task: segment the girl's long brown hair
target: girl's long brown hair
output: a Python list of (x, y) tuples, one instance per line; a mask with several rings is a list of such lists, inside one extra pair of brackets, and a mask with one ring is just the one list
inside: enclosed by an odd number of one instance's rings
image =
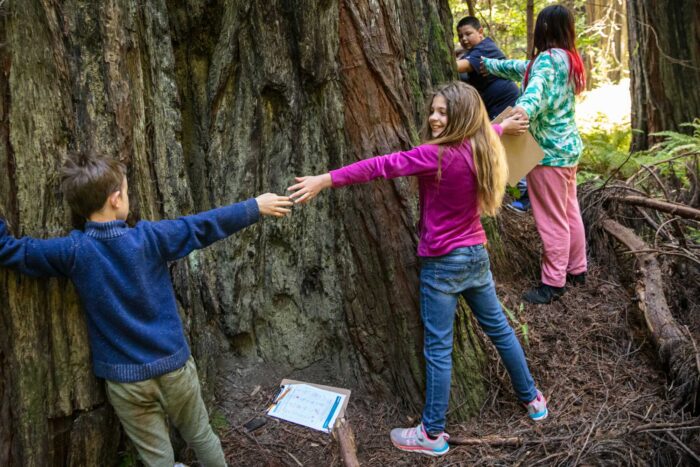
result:
[(538, 15), (535, 26), (534, 32), (533, 47), (531, 51), (532, 58), (527, 66), (523, 81), (523, 89), (527, 87), (533, 63), (539, 54), (553, 48), (563, 49), (569, 57), (569, 82), (573, 85), (575, 94), (581, 93), (586, 87), (585, 69), (580, 55), (577, 50), (575, 43), (575, 20), (572, 11), (564, 5), (550, 5), (542, 10)]
[[(471, 143), (478, 184), (478, 200), (481, 213), (490, 216), (497, 214), (503, 200), (508, 172), (503, 145), (491, 125), (484, 104), (475, 88), (460, 81), (454, 81), (438, 87), (429, 98), (427, 108), (429, 116), (434, 97), (438, 95), (443, 96), (447, 103), (447, 124), (441, 134), (436, 138), (432, 138), (427, 118), (421, 133), (423, 143), (444, 146), (457, 145), (468, 139)], [(438, 169), (438, 177), (442, 176), (439, 162)], [(441, 146), (439, 154), (441, 160), (443, 150)]]

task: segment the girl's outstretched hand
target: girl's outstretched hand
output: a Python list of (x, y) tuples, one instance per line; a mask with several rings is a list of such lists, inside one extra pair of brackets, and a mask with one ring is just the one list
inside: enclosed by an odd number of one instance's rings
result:
[(486, 77), (490, 74), (488, 71), (484, 62), (484, 58), (486, 57), (481, 56), (480, 58), (481, 60), (480, 67), (479, 71), (482, 76)]
[(501, 122), (501, 126), (504, 134), (515, 135), (520, 135), (527, 131), (529, 124), (529, 120), (526, 113), (524, 116), (518, 112), (512, 111), (509, 117), (508, 117)]
[(332, 186), (332, 181), (330, 173), (320, 175), (299, 177), (295, 177), (296, 184), (288, 188), (288, 191), (294, 192), (288, 197), (296, 203), (306, 203), (315, 197), (324, 189)]
[(260, 214), (261, 215), (279, 217), (283, 217), (291, 212), (289, 208), (293, 205), (293, 203), (288, 196), (280, 196), (274, 193), (266, 193), (258, 196), (256, 199)]
[(524, 119), (529, 120), (529, 116), (523, 107), (519, 106), (515, 106), (511, 111), (510, 116), (519, 116)]

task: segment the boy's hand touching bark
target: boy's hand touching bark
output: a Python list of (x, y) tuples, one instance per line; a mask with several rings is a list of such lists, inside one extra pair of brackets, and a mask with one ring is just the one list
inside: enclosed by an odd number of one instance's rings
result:
[(256, 199), (261, 216), (265, 216), (284, 217), (292, 211), (288, 208), (294, 204), (289, 197), (284, 196), (280, 196), (274, 193), (266, 193), (257, 197)]

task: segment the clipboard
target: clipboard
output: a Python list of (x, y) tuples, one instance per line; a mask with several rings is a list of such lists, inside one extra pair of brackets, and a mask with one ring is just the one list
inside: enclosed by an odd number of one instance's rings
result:
[[(528, 130), (523, 135), (511, 135), (503, 134), (500, 138), (505, 149), (508, 168), (509, 172), (507, 182), (511, 186), (516, 186), (517, 182), (534, 168), (544, 157), (544, 152), (532, 136)], [(491, 122), (494, 123), (500, 123), (507, 117), (512, 109), (512, 107), (508, 107)]]
[(332, 432), (336, 423), (344, 417), (351, 391), (346, 389), (321, 385), (288, 379), (284, 379), (280, 386), (280, 391), (266, 412), (268, 416), (274, 417), (327, 433)]
[(279, 385), (300, 384), (304, 384), (329, 391), (338, 393), (346, 396), (343, 403), (340, 408), (337, 418), (338, 420), (344, 418), (346, 409), (348, 404), (351, 393), (351, 390), (336, 387), (328, 386), (312, 383), (289, 379), (283, 379)]

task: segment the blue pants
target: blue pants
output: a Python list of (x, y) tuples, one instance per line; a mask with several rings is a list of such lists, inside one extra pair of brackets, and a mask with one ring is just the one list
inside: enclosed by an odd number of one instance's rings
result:
[(524, 177), (518, 181), (516, 186), (520, 193), (520, 197), (523, 198), (528, 198), (528, 190), (527, 181), (525, 177)]
[(522, 348), (507, 320), (496, 294), (488, 255), (483, 244), (455, 249), (442, 257), (424, 257), (420, 274), (420, 288), (421, 314), (424, 326), (424, 352), (426, 363), (426, 401), (421, 421), (428, 433), (441, 433), (445, 427), (451, 380), (453, 339), (453, 325), (458, 296), (463, 296), (484, 331), (496, 347), (509, 374), (516, 394), (521, 401), (528, 402), (536, 398), (536, 387), (528, 368)]

